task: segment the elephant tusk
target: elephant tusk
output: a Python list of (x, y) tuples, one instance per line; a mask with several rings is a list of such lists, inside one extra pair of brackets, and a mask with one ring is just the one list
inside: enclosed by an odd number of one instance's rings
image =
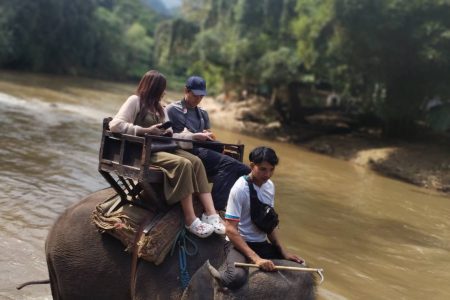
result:
[(207, 260), (206, 263), (208, 269), (210, 273), (213, 277), (214, 278), (218, 281), (221, 282), (221, 277), (219, 271), (210, 264), (209, 260)]
[[(275, 270), (289, 270), (293, 271), (312, 272), (317, 272), (319, 275), (321, 279), (319, 283), (320, 284), (324, 281), (323, 270), (322, 268), (310, 268), (300, 267), (280, 266), (275, 266)], [(244, 267), (261, 268), (256, 264), (252, 264), (236, 262), (234, 263), (235, 267)]]

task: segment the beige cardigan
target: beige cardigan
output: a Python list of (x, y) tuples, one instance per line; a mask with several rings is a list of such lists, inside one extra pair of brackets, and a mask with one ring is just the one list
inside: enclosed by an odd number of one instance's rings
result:
[[(111, 131), (117, 133), (123, 133), (133, 135), (137, 135), (137, 130), (142, 128), (141, 126), (133, 124), (138, 113), (140, 108), (139, 96), (135, 95), (131, 95), (125, 102), (121, 107), (118, 112), (110, 122), (109, 125)], [(193, 140), (193, 133), (189, 131), (185, 128), (183, 132), (179, 133), (173, 133), (173, 137), (176, 138), (188, 139)], [(184, 149), (192, 149), (192, 143), (186, 142), (179, 142), (180, 147)], [(167, 114), (165, 114), (164, 121), (168, 120)]]

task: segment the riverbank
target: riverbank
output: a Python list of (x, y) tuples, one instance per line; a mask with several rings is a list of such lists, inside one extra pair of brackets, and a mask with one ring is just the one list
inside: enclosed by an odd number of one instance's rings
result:
[[(279, 122), (264, 118), (264, 107), (261, 100), (253, 99), (236, 102), (227, 102), (220, 98), (216, 99), (206, 97), (200, 105), (209, 112), (211, 122), (216, 126), (249, 134), (296, 144), (306, 149), (367, 167), (383, 175), (450, 195), (450, 138), (429, 134), (422, 136), (414, 141), (400, 141), (381, 138), (375, 130), (368, 128), (356, 131), (348, 129), (345, 119), (340, 120), (336, 114), (330, 113), (312, 116), (312, 123), (321, 125), (322, 130), (318, 131), (316, 127), (300, 125), (290, 127), (282, 126)], [(332, 122), (334, 126), (327, 129), (327, 122)]]

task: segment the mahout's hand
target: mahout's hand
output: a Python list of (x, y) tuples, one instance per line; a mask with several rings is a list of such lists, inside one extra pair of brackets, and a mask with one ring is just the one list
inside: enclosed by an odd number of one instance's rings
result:
[(299, 257), (298, 256), (294, 254), (287, 253), (283, 255), (285, 259), (296, 262), (297, 263), (304, 265), (305, 264), (305, 260), (303, 258)]
[(275, 270), (275, 266), (273, 262), (270, 260), (259, 258), (254, 262), (261, 268), (259, 269), (261, 269), (265, 271), (273, 271)]

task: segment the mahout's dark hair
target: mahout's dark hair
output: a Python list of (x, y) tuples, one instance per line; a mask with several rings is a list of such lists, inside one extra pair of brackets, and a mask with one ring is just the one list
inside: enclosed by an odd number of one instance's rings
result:
[(265, 161), (272, 165), (272, 166), (276, 166), (278, 164), (279, 160), (277, 156), (275, 151), (271, 148), (263, 146), (259, 146), (251, 151), (249, 155), (249, 159), (251, 163), (257, 164), (261, 163)]

